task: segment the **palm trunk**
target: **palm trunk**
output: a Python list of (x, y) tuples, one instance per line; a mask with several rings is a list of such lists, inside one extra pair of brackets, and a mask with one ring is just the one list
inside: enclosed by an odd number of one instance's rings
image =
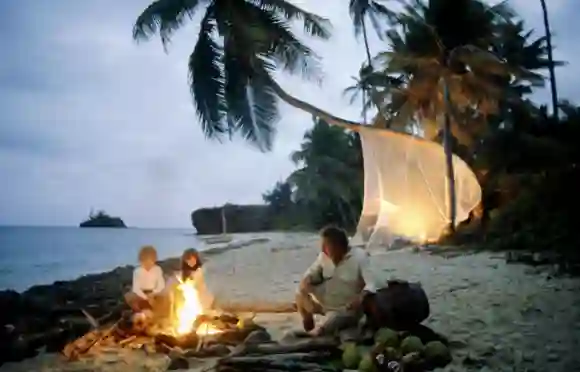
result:
[(447, 83), (445, 80), (443, 88), (444, 89), (445, 111), (444, 117), (443, 138), (443, 143), (445, 154), (447, 187), (449, 206), (449, 224), (448, 228), (450, 233), (455, 232), (456, 218), (456, 201), (455, 178), (453, 162), (452, 137), (450, 114), (450, 107), (451, 105)]
[(551, 34), (548, 16), (547, 6), (545, 0), (540, 0), (543, 13), (543, 19), (545, 30), (546, 39), (547, 45), (547, 49), (549, 64), (549, 70), (551, 86), (551, 91), (553, 111), (553, 116), (557, 122), (559, 118), (558, 109), (558, 100), (556, 84), (555, 69), (553, 58), (553, 51), (551, 39)]
[(362, 24), (363, 38), (366, 52), (367, 56), (367, 61), (369, 66), (371, 66), (372, 59), (371, 56), (370, 49), (368, 41), (368, 37), (366, 27), (366, 23), (363, 17)]
[[(366, 27), (366, 23), (363, 16), (362, 23), (363, 37), (367, 59), (367, 61), (370, 68), (372, 66), (372, 62), (368, 40), (368, 37)], [(366, 85), (363, 79), (363, 90), (362, 94), (363, 96), (363, 117), (364, 123), (366, 126), (367, 122), (366, 104), (366, 100), (367, 94), (371, 99), (371, 93), (367, 89)]]
[(269, 86), (278, 96), (282, 100), (288, 104), (296, 108), (306, 112), (326, 122), (331, 125), (335, 125), (352, 131), (359, 132), (363, 127), (372, 130), (384, 130), (388, 131), (390, 135), (399, 136), (403, 136), (418, 142), (422, 142), (431, 143), (431, 141), (405, 133), (382, 128), (378, 128), (371, 126), (366, 126), (361, 123), (349, 120), (335, 116), (309, 103), (295, 97), (287, 92), (274, 80), (268, 77)]
[(290, 105), (301, 110), (305, 111), (318, 118), (323, 120), (329, 124), (338, 126), (347, 129), (358, 131), (360, 127), (364, 126), (363, 124), (338, 117), (331, 114), (307, 102), (301, 100), (287, 93), (277, 82), (270, 78), (269, 82), (270, 86), (278, 96), (281, 99)]
[[(363, 16), (362, 23), (362, 31), (365, 49), (367, 60), (368, 66), (372, 68), (372, 60), (367, 31), (366, 24), (364, 17)], [(387, 119), (387, 115), (383, 113), (380, 104), (376, 101), (374, 92), (375, 93), (376, 90), (372, 85), (368, 90), (365, 86), (363, 89), (363, 95), (368, 94), (369, 99), (376, 107), (380, 115)], [(390, 126), (387, 120), (387, 128)], [(365, 125), (367, 122), (366, 117), (365, 119)]]

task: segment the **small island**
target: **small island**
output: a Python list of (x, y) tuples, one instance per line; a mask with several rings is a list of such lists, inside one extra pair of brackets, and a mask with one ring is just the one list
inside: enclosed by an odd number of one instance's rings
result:
[(91, 212), (88, 219), (80, 223), (79, 227), (94, 227), (117, 228), (125, 228), (127, 227), (122, 219), (118, 217), (113, 217), (109, 215), (104, 211), (101, 210), (96, 213)]

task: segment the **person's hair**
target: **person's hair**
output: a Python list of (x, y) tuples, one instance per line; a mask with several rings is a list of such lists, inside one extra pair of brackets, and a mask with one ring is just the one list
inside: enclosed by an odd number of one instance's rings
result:
[(153, 261), (157, 261), (157, 252), (155, 248), (150, 245), (146, 245), (140, 248), (138, 256), (139, 262), (141, 262), (148, 259), (152, 259)]
[[(199, 252), (194, 248), (188, 248), (183, 252), (181, 260), (181, 269), (182, 279), (185, 280), (194, 272), (203, 266), (203, 264)], [(196, 257), (196, 264), (192, 267), (187, 264), (187, 262), (191, 257)]]
[(321, 237), (324, 239), (334, 247), (347, 251), (349, 246), (349, 240), (347, 234), (345, 230), (333, 225), (331, 225), (323, 228), (320, 233)]

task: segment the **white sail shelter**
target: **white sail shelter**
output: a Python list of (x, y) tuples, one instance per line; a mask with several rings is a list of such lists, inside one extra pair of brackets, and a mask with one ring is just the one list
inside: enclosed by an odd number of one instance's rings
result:
[[(357, 233), (368, 246), (389, 245), (396, 237), (418, 242), (423, 242), (437, 239), (450, 221), (444, 148), (437, 143), (387, 130), (378, 130), (374, 128), (357, 127), (362, 143), (364, 163), (364, 201)], [(457, 222), (464, 221), (481, 200), (481, 189), (474, 173), (462, 159), (454, 155), (453, 160), (456, 184)]]

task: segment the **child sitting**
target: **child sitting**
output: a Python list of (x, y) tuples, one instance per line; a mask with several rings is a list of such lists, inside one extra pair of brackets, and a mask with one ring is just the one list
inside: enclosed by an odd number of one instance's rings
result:
[[(178, 287), (180, 283), (191, 282), (195, 288), (202, 308), (205, 313), (213, 309), (214, 302), (214, 298), (206, 286), (203, 270), (203, 263), (198, 251), (193, 248), (187, 248), (182, 255), (180, 265), (180, 271), (176, 273), (176, 276), (173, 281), (168, 284), (169, 287), (174, 289)], [(171, 290), (171, 292), (180, 297), (179, 291)]]
[(165, 287), (165, 281), (161, 267), (156, 264), (157, 258), (157, 252), (153, 246), (143, 246), (140, 250), (138, 255), (140, 266), (135, 269), (133, 275), (132, 288), (130, 292), (125, 295), (125, 300), (134, 312), (140, 312), (144, 310), (152, 310), (154, 314), (164, 311), (166, 300), (163, 291)]

